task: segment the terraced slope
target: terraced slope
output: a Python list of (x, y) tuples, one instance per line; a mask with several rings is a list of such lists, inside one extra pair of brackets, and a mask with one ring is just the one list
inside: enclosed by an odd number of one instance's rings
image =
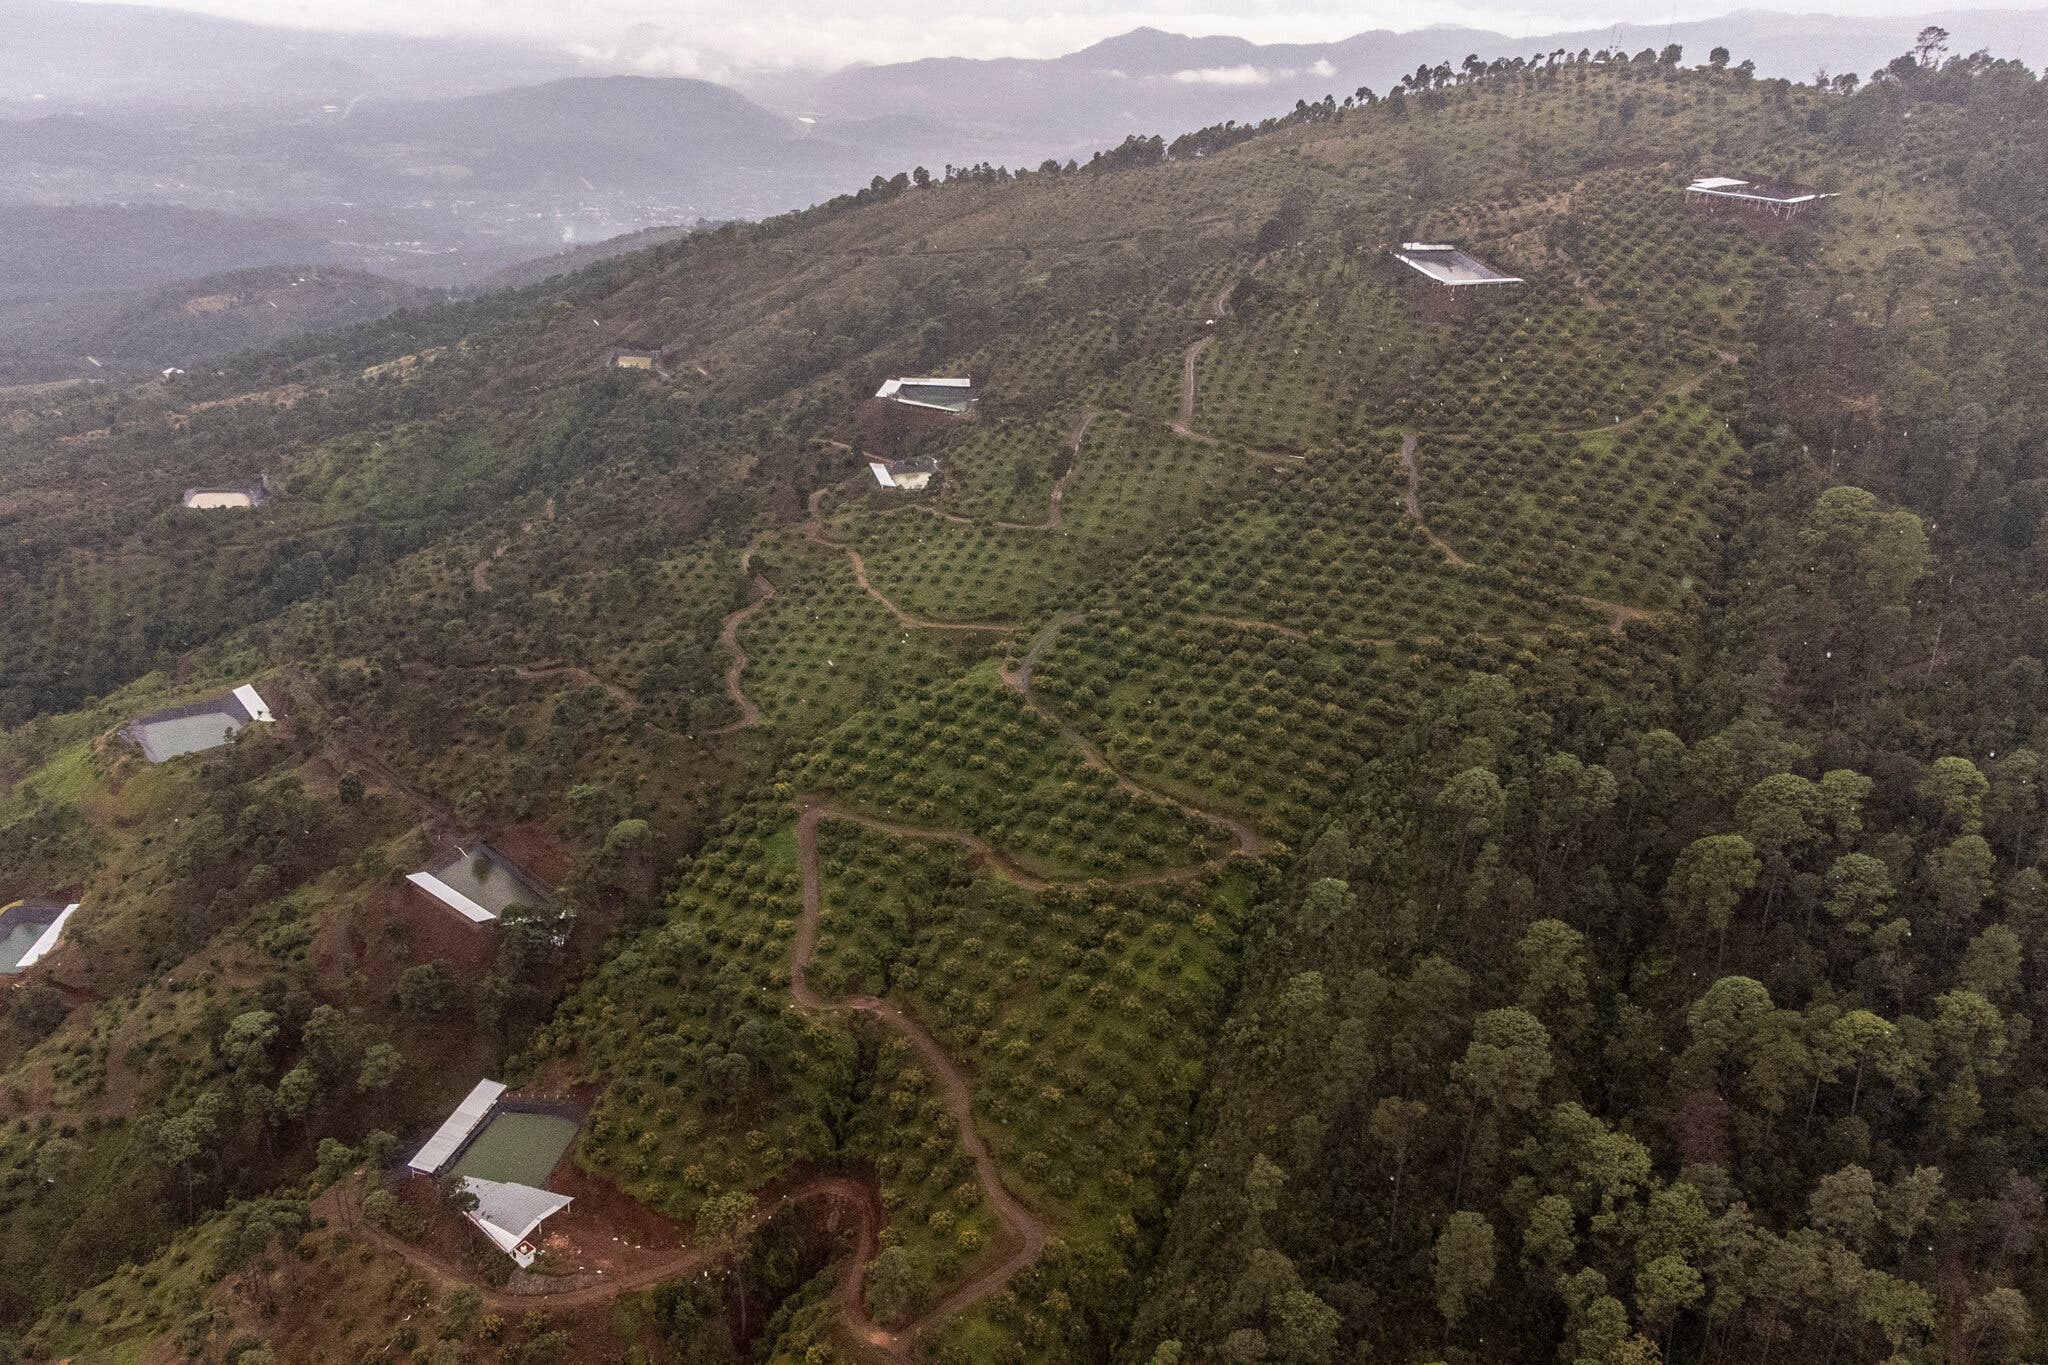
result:
[[(650, 1208), (687, 1221), (736, 1192), (873, 1189), (882, 1218), (807, 1244), (837, 1268), (761, 1312), (779, 1357), (1100, 1360), (1122, 1350), (1188, 1165), (1196, 1106), (1247, 948), (1272, 942), (1270, 911), (1338, 803), (1381, 763), (1443, 743), (1482, 770), (1514, 735), (1525, 691), (1560, 725), (1671, 692), (1744, 516), (1749, 460), (1732, 420), (1761, 378), (1749, 358), (1785, 291), (1857, 283), (1844, 307), (1883, 311), (1864, 262), (1902, 233), (1963, 211), (1947, 180), (1898, 189), (1890, 147), (1831, 135), (1818, 94), (1766, 91), (1735, 76), (1628, 64), (1520, 73), (1373, 109), (1311, 111), (1225, 151), (1129, 169), (969, 178), (671, 243), (555, 283), (254, 360), (185, 394), (100, 394), (10, 413), (0, 498), (25, 552), (4, 568), (5, 622), (24, 642), (9, 717), (38, 717), (173, 662), (193, 679), (299, 662), (308, 778), (363, 773), (437, 827), (541, 826), (575, 851), (568, 896), (615, 935), (566, 960), (539, 943), (478, 969), (475, 1049), (498, 1070), (593, 1098), (578, 1161)], [(60, 1111), (159, 1125), (228, 1098), (218, 1021), (189, 1021), (162, 1089), (124, 1094), (110, 1008), (0, 1058)], [(927, 437), (947, 473), (925, 497), (876, 488), (864, 472), (862, 403), (882, 373), (975, 373), (982, 410)], [(66, 827), (156, 833), (51, 747), (97, 733), (75, 717), (12, 733), (4, 753), (10, 849)], [(1703, 145), (1728, 162), (1832, 176), (1847, 194), (1811, 232), (1763, 238), (1688, 217), (1678, 193)], [(1427, 323), (1383, 250), (1406, 237), (1453, 237), (1531, 281), (1488, 312)], [(295, 1127), (257, 1112), (234, 1140), (283, 1139), (263, 1160), (167, 1172), (193, 1213), (311, 1171), (321, 1136), (366, 1136), (341, 1104)], [(277, 515), (208, 523), (123, 516), (96, 480), (151, 490), (234, 460), (269, 467), (282, 492)], [(345, 910), (402, 847), (363, 851), (301, 906), (313, 941), (290, 981), (341, 997), (370, 953)], [(37, 873), (86, 884), (95, 931), (139, 935), (155, 904), (81, 842)], [(1531, 894), (1450, 839), (1474, 889), (1390, 907), (1407, 934)], [(251, 878), (220, 934), (262, 938), (296, 890)], [(58, 1305), (71, 1281), (36, 1290), (38, 1350), (101, 1346)], [(1907, 141), (1930, 166), (1961, 142), (1962, 115), (1930, 100)], [(624, 337), (661, 338), (674, 362), (659, 376), (604, 371), (601, 355)], [(25, 1176), (7, 1186), (42, 1260), (58, 1206)], [(270, 1094), (311, 1044), (287, 1039), (232, 1094)], [(190, 1316), (162, 1302), (119, 1328), (137, 1342)], [(396, 931), (370, 940), (383, 967), (429, 966)], [(749, 1314), (691, 1300), (691, 1332)], [(429, 1057), (408, 1076), (420, 1112), (440, 1081)], [(128, 967), (99, 984), (129, 1002), (150, 984)], [(655, 1319), (685, 1342), (678, 1285)], [(261, 1318), (226, 1288), (222, 1324)]]

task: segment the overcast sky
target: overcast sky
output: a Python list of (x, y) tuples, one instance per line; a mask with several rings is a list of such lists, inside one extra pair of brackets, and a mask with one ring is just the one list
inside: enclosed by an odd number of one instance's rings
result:
[[(1013, 0), (864, 0), (605, 0), (168, 0), (167, 6), (274, 24), (434, 35), (460, 34), (537, 40), (575, 50), (606, 65), (629, 64), (652, 73), (724, 77), (765, 68), (826, 67), (937, 56), (1053, 56), (1143, 24), (1188, 34), (1229, 33), (1264, 42), (1330, 40), (1373, 28), (1412, 29), (1440, 23), (1469, 24), (1519, 37), (1625, 21), (1639, 23), (1711, 17), (1738, 6), (1725, 0), (1488, 0), (1415, 0), (1400, 4), (1359, 5), (1355, 0), (1202, 0), (1198, 9), (1151, 0), (1108, 0), (1049, 8)], [(1952, 6), (1952, 0), (1807, 0), (1793, 5), (1755, 4), (1747, 7), (1850, 14), (1920, 13)], [(2041, 0), (1963, 0), (1975, 7), (2031, 7)]]

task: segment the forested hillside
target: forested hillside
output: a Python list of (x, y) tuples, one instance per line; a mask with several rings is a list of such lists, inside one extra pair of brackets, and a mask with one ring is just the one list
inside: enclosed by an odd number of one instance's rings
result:
[[(1444, 66), (1254, 127), (1127, 142), (1084, 166), (895, 177), (800, 215), (699, 233), (522, 289), (392, 316), (165, 385), (15, 391), (0, 423), (0, 619), (14, 644), (0, 710), (0, 900), (65, 893), (83, 906), (59, 953), (0, 998), (0, 1341), (34, 1358), (1284, 1362), (2036, 1359), (2048, 1087), (2031, 1035), (2048, 935), (2037, 714), (2048, 700), (2041, 218), (2048, 102), (2017, 64), (1943, 55), (1934, 37), (1872, 81), (1803, 88), (1679, 54)], [(638, 1256), (606, 1281), (505, 1260), (395, 1181), (394, 1163), (483, 1075), (580, 1106), (576, 1198)], [(558, 888), (562, 919), (515, 918), (475, 950), (408, 912), (401, 875), (479, 835), (516, 850)], [(980, 403), (921, 437), (940, 474), (922, 494), (880, 487), (864, 464), (882, 378), (972, 374)], [(255, 678), (280, 714), (217, 751), (149, 766), (120, 723)], [(1525, 281), (1463, 316), (1436, 317), (1389, 247), (1451, 241)], [(1689, 210), (1684, 185), (1723, 173), (1803, 181), (1833, 195), (1788, 225)], [(269, 476), (273, 498), (253, 512), (186, 512), (180, 489)], [(659, 351), (650, 371), (608, 368), (614, 347)]]
[(158, 290), (37, 299), (0, 311), (0, 382), (11, 384), (90, 377), (178, 377), (178, 373), (228, 354), (271, 347), (295, 337), (369, 321), (426, 296), (408, 286), (357, 271), (273, 267), (207, 276)]

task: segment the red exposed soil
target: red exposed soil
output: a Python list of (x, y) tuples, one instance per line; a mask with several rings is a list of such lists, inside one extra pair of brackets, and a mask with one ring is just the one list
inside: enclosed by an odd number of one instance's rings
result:
[[(433, 1185), (422, 1177), (406, 1182), (399, 1193), (410, 1204), (434, 1209), (428, 1229), (420, 1242), (410, 1242), (360, 1220), (361, 1182), (345, 1182), (320, 1197), (315, 1209), (402, 1258), (444, 1286), (459, 1283), (478, 1286), (492, 1311), (517, 1315), (538, 1307), (552, 1313), (606, 1302), (620, 1294), (652, 1286), (711, 1265), (711, 1253), (679, 1242), (570, 1248), (568, 1254), (590, 1257), (588, 1274), (548, 1275), (516, 1272), (503, 1288), (484, 1287), (464, 1262), (473, 1249), (482, 1248), (491, 1256), (501, 1255), (466, 1219), (438, 1207)], [(840, 1209), (858, 1220), (859, 1267), (868, 1264), (876, 1244), (877, 1206), (869, 1189), (851, 1177), (816, 1177), (779, 1194), (763, 1194), (755, 1213), (755, 1227), (794, 1203), (820, 1198), (834, 1203), (831, 1226), (836, 1232)], [(600, 1219), (631, 1199), (617, 1191), (586, 1187), (585, 1194), (599, 1205), (587, 1226), (568, 1221), (575, 1204), (543, 1226), (545, 1235), (568, 1234), (581, 1228), (604, 1240), (621, 1234)], [(641, 1207), (627, 1216), (632, 1235), (656, 1236), (659, 1230), (646, 1219), (680, 1227)], [(864, 1275), (853, 1274), (842, 1280), (841, 1299), (857, 1302), (864, 1287)], [(598, 1274), (607, 1263), (616, 1269)]]
[[(382, 906), (386, 918), (405, 925), (410, 957), (420, 963), (442, 960), (449, 962), (460, 978), (475, 980), (489, 969), (496, 955), (497, 939), (489, 926), (476, 924), (410, 884), (401, 882), (386, 893)], [(372, 981), (388, 989), (392, 982), (376, 982), (372, 972)]]
[(572, 871), (575, 863), (574, 855), (549, 827), (536, 821), (508, 827), (489, 836), (489, 842), (520, 868), (549, 887), (559, 887)]

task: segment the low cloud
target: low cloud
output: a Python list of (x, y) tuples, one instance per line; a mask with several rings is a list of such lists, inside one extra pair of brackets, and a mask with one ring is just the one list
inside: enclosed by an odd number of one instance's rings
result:
[(690, 77), (723, 82), (731, 79), (733, 74), (730, 67), (693, 48), (671, 43), (644, 45), (576, 42), (566, 45), (566, 51), (581, 62), (594, 68), (611, 71), (630, 71), (641, 75)]
[(1326, 59), (1319, 59), (1307, 68), (1273, 68), (1244, 64), (1229, 66), (1184, 69), (1173, 72), (1169, 78), (1176, 83), (1238, 87), (1259, 87), (1290, 80), (1303, 75), (1326, 78), (1336, 75), (1336, 67)]
[(1263, 86), (1293, 73), (1275, 71), (1247, 64), (1233, 66), (1184, 69), (1173, 72), (1169, 78), (1177, 83), (1228, 86)]

